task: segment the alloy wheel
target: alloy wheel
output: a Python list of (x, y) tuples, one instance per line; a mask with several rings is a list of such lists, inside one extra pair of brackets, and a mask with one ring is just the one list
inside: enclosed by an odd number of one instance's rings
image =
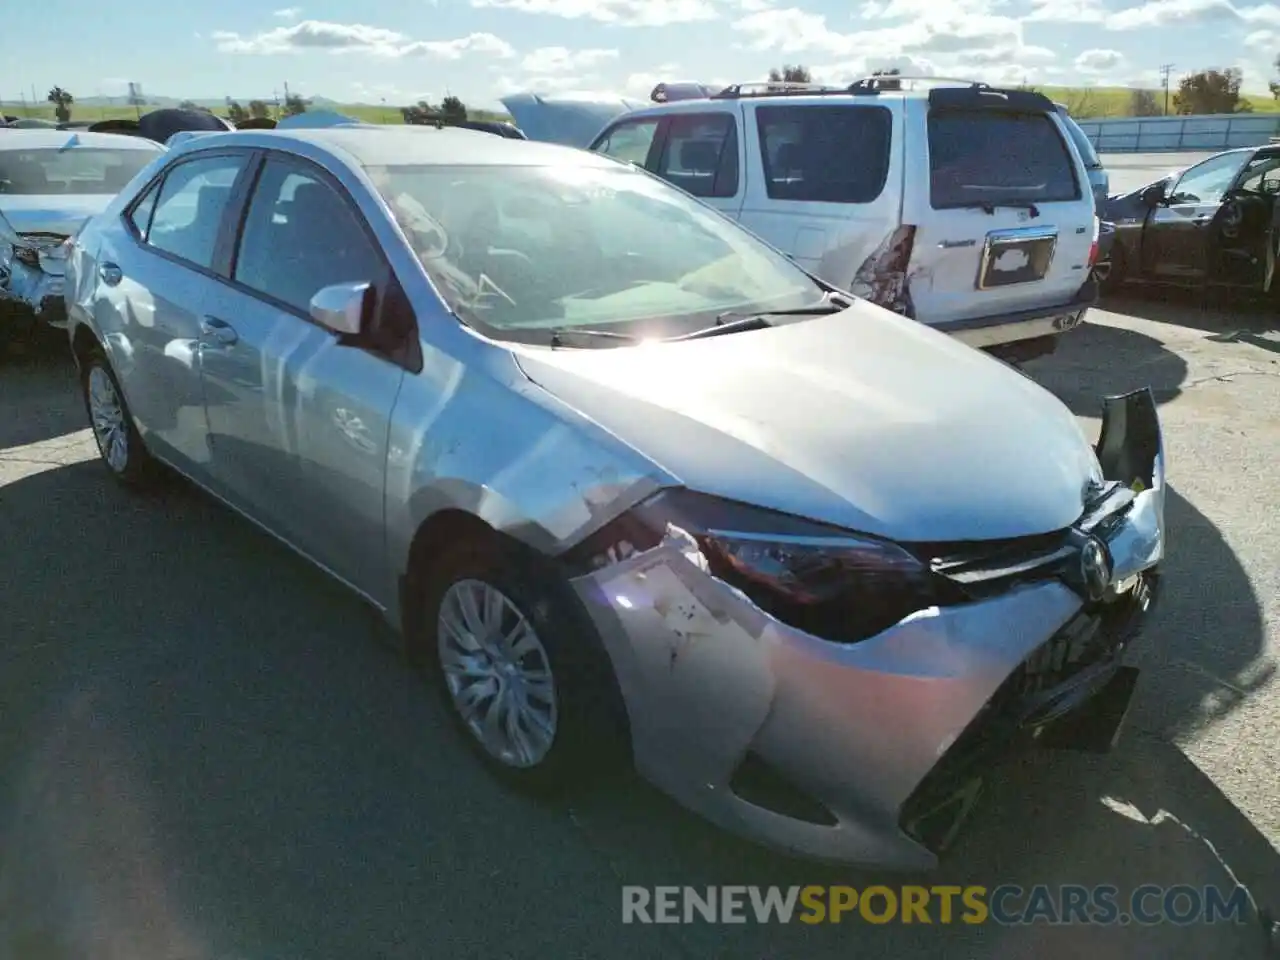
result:
[(557, 732), (558, 706), (549, 656), (530, 621), (502, 591), (482, 580), (466, 579), (452, 584), (443, 594), (437, 619), (437, 648), (445, 682), (460, 718), (488, 754), (506, 766), (518, 768), (536, 767), (550, 752)]

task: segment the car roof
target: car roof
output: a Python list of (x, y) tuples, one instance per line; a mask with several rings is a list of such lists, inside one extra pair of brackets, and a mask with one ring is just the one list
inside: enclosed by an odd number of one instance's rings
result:
[(326, 128), (228, 132), (215, 137), (194, 138), (178, 146), (175, 152), (187, 154), (236, 146), (285, 149), (292, 144), (318, 147), (361, 166), (428, 165), (455, 166), (467, 165), (526, 166), (568, 165), (590, 167), (616, 167), (617, 161), (578, 149), (533, 141), (502, 138), (485, 132), (453, 127), (350, 124)]
[(0, 138), (0, 150), (82, 148), (124, 150), (139, 150), (151, 152), (161, 152), (164, 148), (152, 141), (135, 136), (109, 133), (96, 133), (79, 130), (32, 129), (11, 129)]

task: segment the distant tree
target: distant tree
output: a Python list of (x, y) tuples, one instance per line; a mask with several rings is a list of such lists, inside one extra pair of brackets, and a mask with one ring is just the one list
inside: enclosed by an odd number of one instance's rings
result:
[(200, 110), (199, 106), (194, 101), (188, 100), (183, 100), (178, 105), (178, 109), (191, 111)]
[(269, 108), (265, 101), (258, 99), (252, 99), (248, 105), (248, 110), (250, 117), (258, 119), (266, 119), (269, 115)]
[(1130, 94), (1129, 103), (1129, 115), (1136, 117), (1147, 117), (1161, 115), (1162, 109), (1153, 91), (1145, 89), (1133, 89)]
[(423, 125), (439, 122), (443, 122), (444, 118), (442, 111), (423, 99), (416, 104), (401, 108), (402, 117), (406, 124)]
[[(1269, 89), (1275, 99), (1280, 100), (1280, 83), (1273, 79), (1269, 84)], [(1278, 54), (1273, 62), (1273, 69), (1280, 74), (1280, 56)]]
[(1072, 117), (1079, 119), (1101, 116), (1104, 112), (1096, 91), (1090, 87), (1068, 90), (1063, 98), (1063, 102)]
[(55, 86), (48, 91), (47, 100), (55, 106), (55, 116), (59, 122), (68, 122), (71, 118), (71, 107), (75, 100), (72, 94), (59, 86)]
[(769, 71), (768, 81), (772, 83), (811, 83), (812, 79), (810, 71), (802, 65), (785, 65), (780, 69), (774, 68)]
[[(901, 81), (896, 79), (882, 79), (878, 81), (878, 88), (884, 90), (901, 90)], [(872, 72), (872, 76), (882, 78), (889, 78), (901, 76), (901, 69), (896, 67), (891, 69), (876, 70)]]
[(441, 103), (440, 112), (445, 123), (453, 124), (465, 122), (467, 118), (467, 108), (460, 98), (451, 95), (445, 97)]
[(232, 122), (237, 124), (249, 118), (249, 112), (237, 101), (232, 100), (228, 102), (228, 117)]
[(1240, 94), (1242, 75), (1240, 69), (1231, 68), (1224, 70), (1208, 69), (1187, 75), (1180, 80), (1177, 91), (1173, 97), (1175, 112), (1184, 115), (1209, 114), (1224, 114), (1242, 112), (1251, 112), (1251, 106)]
[(310, 101), (297, 94), (289, 94), (286, 98), (284, 104), (283, 111), (285, 115), (290, 116), (305, 113), (310, 104)]

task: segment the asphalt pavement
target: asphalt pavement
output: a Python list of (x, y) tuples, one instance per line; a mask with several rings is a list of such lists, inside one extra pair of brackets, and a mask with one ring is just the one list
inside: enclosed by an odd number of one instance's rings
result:
[(1100, 159), (1110, 175), (1110, 189), (1112, 193), (1129, 192), (1161, 178), (1172, 171), (1184, 169), (1215, 154), (1211, 152), (1169, 152), (1165, 153), (1114, 153), (1101, 155)]
[(962, 924), (622, 925), (621, 885), (973, 883), (1247, 886), (1261, 906), (1280, 911), (1280, 681), (1275, 674), (1280, 622), (1280, 487), (1280, 340), (1268, 318), (1138, 298), (1109, 306), (1028, 371), (1060, 396), (1095, 433), (1100, 395), (1150, 384), (1161, 402), (1171, 481), (1166, 595), (1143, 645), (1144, 675), (1126, 737), (1111, 755), (1043, 753), (1002, 767), (969, 829), (937, 875), (908, 879), (783, 859), (709, 828), (630, 776), (607, 782), (565, 804), (537, 803), (507, 793), (482, 772), (448, 727), (443, 709), (390, 648), (388, 636), (363, 605), (264, 535), (180, 483), (144, 497), (117, 490), (96, 461), (69, 363), (60, 356), (0, 362), (0, 860), (0, 960), (363, 960), (367, 958), (830, 958), (855, 956), (1004, 958), (1263, 957), (1259, 925), (969, 926)]

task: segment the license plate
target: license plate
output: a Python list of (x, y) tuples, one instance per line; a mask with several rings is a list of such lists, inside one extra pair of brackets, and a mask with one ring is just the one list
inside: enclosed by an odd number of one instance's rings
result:
[(1057, 236), (1054, 232), (1031, 234), (1012, 230), (1008, 235), (993, 233), (988, 236), (983, 253), (977, 284), (978, 289), (986, 289), (1039, 281), (1046, 275), (1051, 264), (1056, 246)]

